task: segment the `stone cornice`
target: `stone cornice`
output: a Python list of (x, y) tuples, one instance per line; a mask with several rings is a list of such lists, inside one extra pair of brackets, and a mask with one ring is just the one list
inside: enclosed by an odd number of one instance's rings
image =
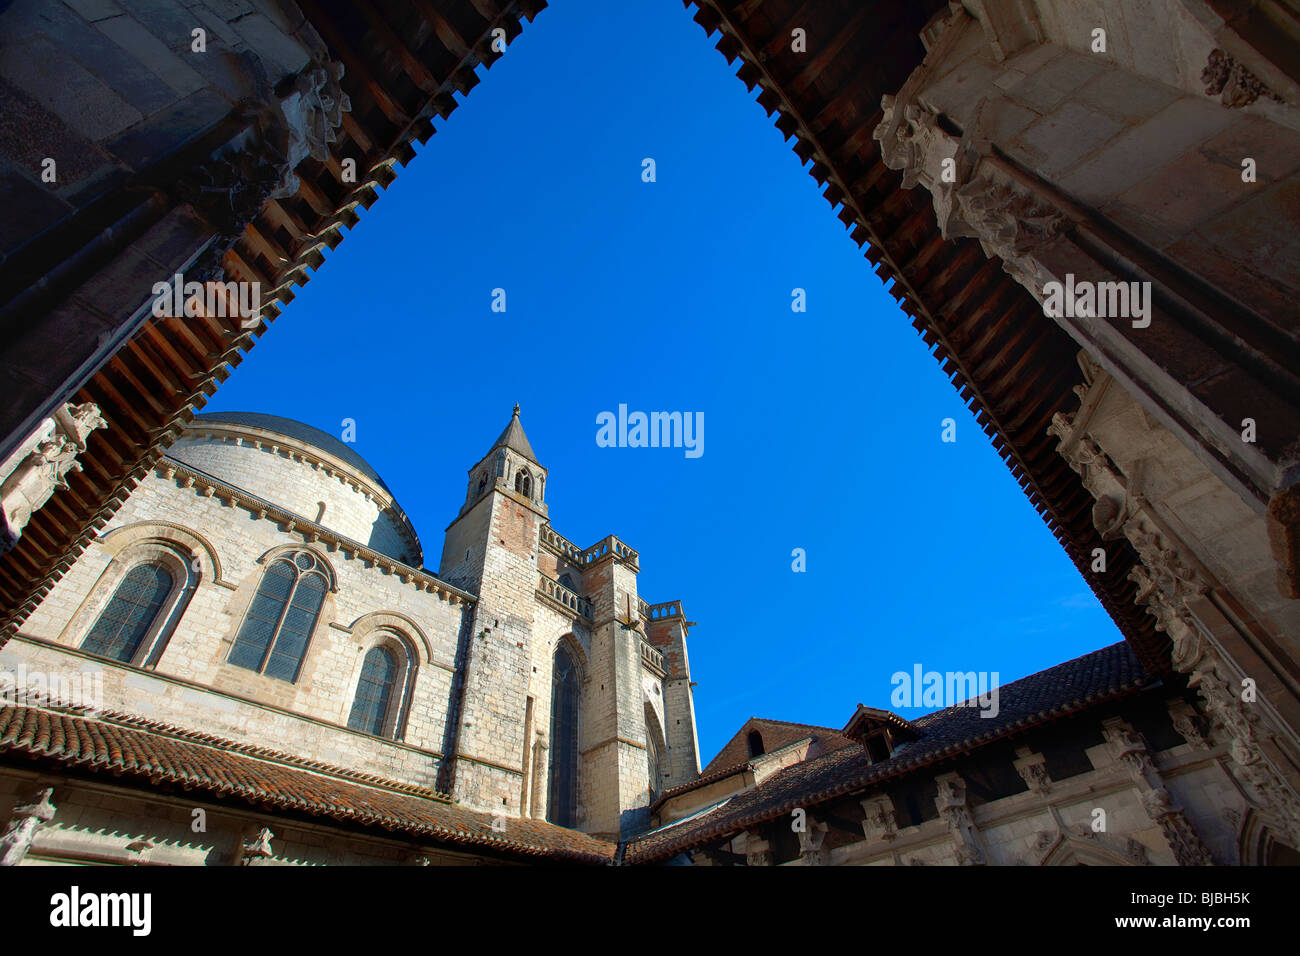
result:
[(454, 604), (472, 604), (478, 599), (475, 595), (455, 587), (427, 572), (411, 566), (256, 496), (168, 456), (164, 457), (153, 469), (161, 478), (175, 481), (178, 487), (197, 487), (231, 505), (237, 504), (259, 518), (268, 518), (287, 526), (286, 530), (302, 534), (308, 543), (324, 542), (333, 550), (339, 550), (349, 557), (356, 557), (399, 577), (403, 582), (440, 596)]
[(380, 510), (397, 518), (398, 530), (417, 555), (422, 555), (422, 548), (407, 516), (392, 494), (346, 461), (306, 441), (256, 426), (203, 419), (196, 419), (187, 426), (183, 437), (198, 438), (209, 437), (242, 445), (256, 449), (287, 453), (291, 461), (303, 462), (335, 479), (379, 505)]

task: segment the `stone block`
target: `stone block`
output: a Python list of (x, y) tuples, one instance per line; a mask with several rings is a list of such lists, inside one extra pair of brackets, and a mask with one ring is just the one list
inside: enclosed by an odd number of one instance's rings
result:
[[(95, 27), (137, 59), (151, 71), (157, 75), (180, 96), (186, 96), (207, 86), (200, 74), (187, 64), (161, 39), (131, 16), (121, 16), (95, 23)], [(200, 57), (208, 54), (187, 54)]]
[(60, 48), (43, 36), (34, 36), (25, 40), (0, 46), (0, 76), (22, 89), (73, 129), (92, 140), (101, 140), (139, 121), (143, 115), (98, 78), (68, 58)]
[(1074, 167), (1060, 179), (1059, 185), (1081, 200), (1104, 204), (1182, 153), (1224, 130), (1235, 121), (1235, 116), (1220, 106), (1183, 97), (1177, 100), (1142, 124), (1123, 133), (1103, 150), (1086, 162)]

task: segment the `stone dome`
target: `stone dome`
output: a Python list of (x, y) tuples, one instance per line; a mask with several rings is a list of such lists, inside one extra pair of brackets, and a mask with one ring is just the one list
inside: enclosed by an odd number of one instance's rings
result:
[(375, 469), (349, 445), (311, 425), (279, 416), (248, 411), (198, 414), (168, 451), (167, 456), (391, 557), (419, 568), (422, 563), (422, 550), (414, 528)]

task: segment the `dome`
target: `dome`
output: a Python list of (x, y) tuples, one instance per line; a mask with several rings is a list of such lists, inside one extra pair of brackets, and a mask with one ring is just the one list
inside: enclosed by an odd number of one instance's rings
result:
[(376, 470), (348, 444), (313, 426), (276, 415), (251, 412), (221, 412), (196, 415), (167, 453), (171, 458), (393, 558), (416, 567), (423, 565), (421, 546), (413, 526)]
[(255, 412), (222, 412), (197, 414), (194, 420), (198, 422), (213, 421), (239, 425), (249, 425), (299, 440), (329, 453), (353, 466), (357, 471), (379, 484), (386, 492), (390, 490), (373, 467), (348, 444), (322, 430), (299, 421), (275, 415)]

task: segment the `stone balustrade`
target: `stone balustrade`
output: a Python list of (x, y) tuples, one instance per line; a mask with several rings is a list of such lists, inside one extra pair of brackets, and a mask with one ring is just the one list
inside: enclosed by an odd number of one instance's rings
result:
[(538, 592), (565, 606), (586, 619), (590, 620), (592, 616), (591, 602), (539, 571)]
[(580, 565), (584, 563), (584, 554), (583, 549), (579, 548), (548, 525), (542, 528), (540, 534), (541, 544), (568, 558), (574, 563)]
[(661, 673), (666, 673), (663, 653), (644, 640), (640, 640), (640, 650), (642, 661), (658, 670)]
[(643, 612), (651, 621), (663, 620), (672, 617), (684, 617), (684, 612), (680, 601), (671, 601), (648, 606), (648, 610)]
[(639, 566), (639, 553), (622, 542), (615, 535), (610, 535), (582, 553), (582, 563), (589, 564), (602, 559), (610, 554), (635, 566)]

